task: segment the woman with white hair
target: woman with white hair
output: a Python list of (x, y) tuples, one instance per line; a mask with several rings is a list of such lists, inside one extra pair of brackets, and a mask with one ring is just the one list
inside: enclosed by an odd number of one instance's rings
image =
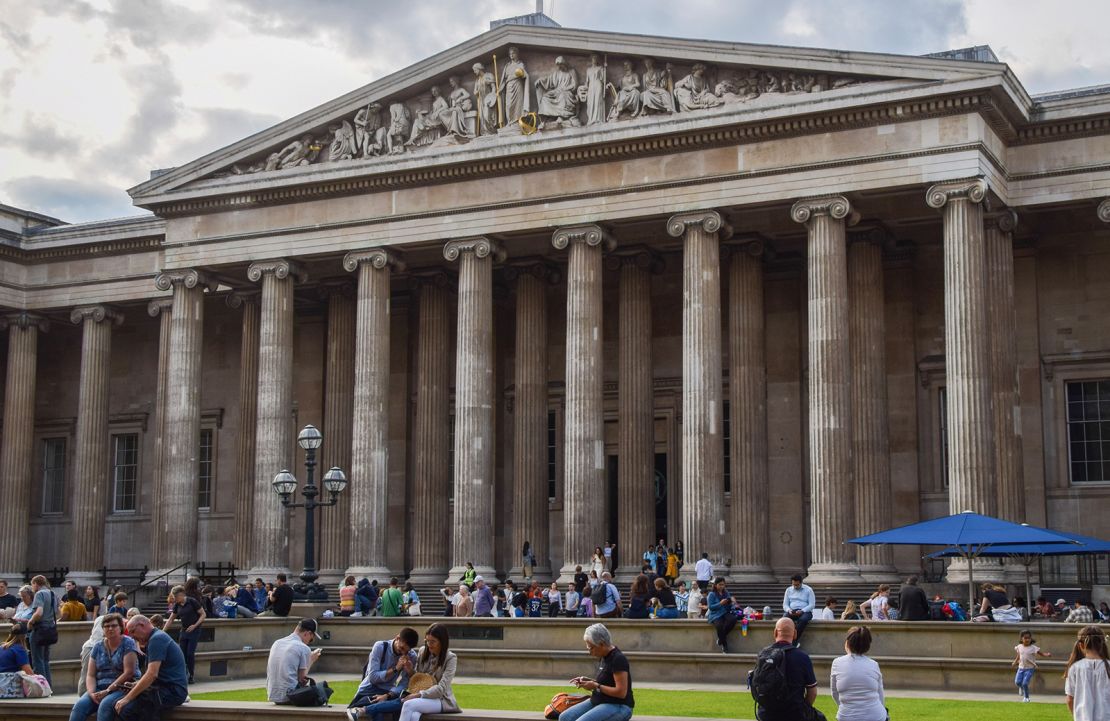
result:
[(631, 718), (634, 703), (629, 662), (622, 652), (613, 644), (609, 630), (602, 624), (595, 624), (586, 628), (583, 636), (589, 654), (598, 659), (597, 671), (594, 678), (582, 676), (571, 679), (571, 685), (592, 691), (590, 698), (560, 713), (560, 721), (626, 721)]

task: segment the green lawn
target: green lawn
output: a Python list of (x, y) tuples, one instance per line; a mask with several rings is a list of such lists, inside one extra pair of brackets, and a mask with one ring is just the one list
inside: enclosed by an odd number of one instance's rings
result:
[[(978, 702), (891, 698), (886, 701), (892, 718), (901, 721), (1068, 721), (1070, 716), (1062, 700), (1057, 704), (1005, 702)], [(751, 696), (745, 691), (729, 692), (674, 691), (651, 689), (635, 689), (636, 712), (645, 715), (753, 719), (754, 713)], [(553, 695), (562, 690), (577, 692), (573, 687), (525, 686), (482, 684), (457, 684), (454, 690), (462, 708), (494, 710), (524, 710), (541, 711)], [(245, 690), (194, 694), (195, 699), (266, 702), (265, 688)], [(328, 682), (335, 690), (332, 700), (333, 705), (345, 706), (353, 696), (358, 684), (353, 681)], [(819, 696), (817, 705), (831, 721), (835, 718), (836, 706), (828, 696)]]

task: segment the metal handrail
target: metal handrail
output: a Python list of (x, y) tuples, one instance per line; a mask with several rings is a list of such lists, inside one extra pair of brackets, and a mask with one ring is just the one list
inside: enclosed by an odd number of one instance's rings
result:
[(184, 568), (187, 569), (191, 562), (192, 561), (186, 561), (178, 566), (163, 573), (153, 578), (146, 580), (136, 587), (127, 592), (129, 596), (131, 596), (141, 589), (151, 586), (157, 581), (162, 579)]

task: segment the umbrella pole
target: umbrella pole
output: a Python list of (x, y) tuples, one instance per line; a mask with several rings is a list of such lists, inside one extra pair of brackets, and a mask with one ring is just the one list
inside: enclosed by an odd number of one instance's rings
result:
[(969, 594), (968, 617), (969, 621), (973, 619), (975, 614), (974, 607), (974, 592), (973, 569), (973, 557), (970, 552), (967, 557), (968, 563), (968, 585)]
[[(1030, 578), (1031, 574), (1031, 562), (1025, 565), (1026, 573), (1026, 607), (1030, 620), (1032, 620), (1031, 601), (1031, 582)], [(1028, 560), (1032, 559), (1025, 559)]]

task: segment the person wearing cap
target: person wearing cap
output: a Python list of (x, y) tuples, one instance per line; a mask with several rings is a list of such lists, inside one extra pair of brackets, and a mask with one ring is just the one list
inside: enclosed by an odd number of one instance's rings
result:
[(313, 618), (301, 619), (293, 633), (274, 642), (269, 652), (266, 683), (268, 700), (276, 704), (287, 704), (289, 693), (305, 683), (310, 668), (320, 657), (321, 649), (312, 650), (308, 645), (316, 639), (317, 623)]
[(1055, 620), (1063, 621), (1069, 613), (1069, 608), (1066, 599), (1062, 598), (1058, 598), (1055, 603), (1055, 612), (1056, 610)]
[(494, 605), (494, 600), (492, 592), (481, 575), (477, 575), (475, 579), (476, 589), (474, 593), (474, 616), (479, 617), (490, 616)]

